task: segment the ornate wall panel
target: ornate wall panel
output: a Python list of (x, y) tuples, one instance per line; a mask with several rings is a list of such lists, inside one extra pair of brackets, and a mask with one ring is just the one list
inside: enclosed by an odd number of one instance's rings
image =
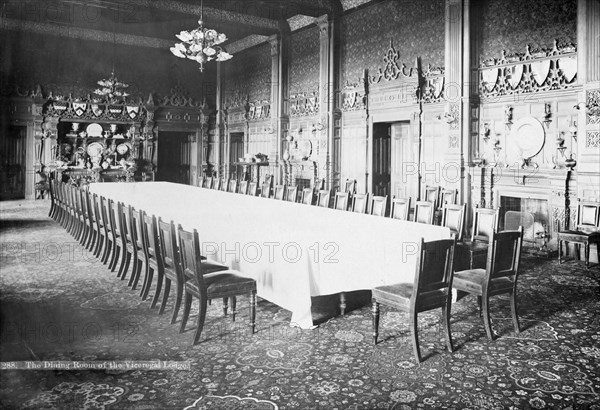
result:
[(526, 3), (520, 0), (488, 0), (481, 3), (482, 10), (481, 61), (496, 57), (503, 49), (510, 53), (521, 52), (525, 44), (530, 44), (533, 49), (552, 47), (552, 41), (556, 39), (559, 44), (568, 43), (577, 43), (577, 0), (531, 0)]
[(318, 27), (315, 26), (298, 32), (293, 34), (291, 40), (289, 75), (289, 86), (290, 94), (295, 94), (303, 92), (310, 92), (318, 90), (319, 76), (319, 36)]
[(224, 99), (226, 107), (235, 107), (245, 100), (252, 102), (257, 102), (270, 101), (271, 95), (271, 62), (270, 45), (267, 43), (245, 51), (236, 55), (236, 63), (232, 64), (224, 63), (225, 73), (224, 77), (225, 91)]
[(381, 57), (389, 47), (389, 40), (393, 40), (400, 54), (400, 60), (413, 67), (416, 57), (421, 56), (425, 68), (429, 64), (435, 67), (444, 66), (445, 4), (443, 0), (432, 0), (424, 2), (417, 2), (389, 1), (378, 3), (345, 15), (342, 22), (341, 38), (342, 42), (341, 50), (342, 56), (342, 82), (350, 81), (352, 84), (362, 77), (364, 68), (373, 73), (382, 63)]

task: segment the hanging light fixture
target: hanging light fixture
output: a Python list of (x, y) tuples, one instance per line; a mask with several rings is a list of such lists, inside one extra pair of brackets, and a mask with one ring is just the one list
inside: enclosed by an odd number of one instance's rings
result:
[(203, 72), (205, 62), (213, 60), (220, 61), (226, 61), (234, 57), (223, 49), (218, 45), (228, 40), (225, 34), (219, 33), (215, 30), (205, 28), (203, 24), (203, 3), (201, 0), (200, 18), (198, 21), (199, 27), (190, 31), (181, 31), (176, 37), (183, 42), (177, 44), (169, 49), (174, 55), (180, 58), (186, 58), (197, 61), (200, 65), (199, 70)]
[(125, 97), (130, 95), (125, 91), (129, 86), (129, 85), (121, 81), (116, 77), (115, 72), (116, 48), (116, 33), (113, 32), (113, 57), (111, 76), (107, 79), (103, 79), (96, 82), (101, 87), (94, 90), (94, 94), (104, 98), (106, 102), (114, 104), (123, 102)]

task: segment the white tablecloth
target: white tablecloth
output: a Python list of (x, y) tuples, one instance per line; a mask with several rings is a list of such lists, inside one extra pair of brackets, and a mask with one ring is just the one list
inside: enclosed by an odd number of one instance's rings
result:
[(423, 237), (426, 241), (450, 238), (450, 232), (447, 228), (275, 200), (164, 182), (145, 182), (141, 183), (99, 183), (90, 185), (90, 191), (128, 204), (168, 221), (172, 220), (187, 230), (198, 229), (203, 253), (209, 258), (226, 264), (244, 275), (258, 280), (258, 295), (292, 312), (292, 324), (309, 329), (313, 324), (311, 314), (311, 296), (334, 294), (339, 292), (369, 289), (380, 285), (413, 281), (416, 261), (416, 246)]

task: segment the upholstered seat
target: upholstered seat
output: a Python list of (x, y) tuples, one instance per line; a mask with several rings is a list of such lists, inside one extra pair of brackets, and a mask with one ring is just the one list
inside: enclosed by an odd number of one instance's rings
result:
[(568, 254), (568, 243), (571, 242), (575, 244), (576, 257), (580, 260), (580, 246), (584, 245), (584, 257), (586, 269), (589, 269), (590, 244), (595, 244), (598, 261), (600, 262), (600, 203), (590, 202), (581, 202), (578, 207), (577, 218), (577, 224), (576, 229), (559, 231), (557, 235), (559, 256), (559, 263), (562, 263), (562, 256), (563, 242), (567, 243), (566, 250)]
[(446, 341), (448, 349), (451, 353), (453, 349), (450, 327), (451, 293), (453, 278), (453, 265), (454, 251), (456, 242), (455, 238), (429, 242), (420, 241), (414, 282), (379, 286), (372, 289), (373, 304), (372, 308), (373, 320), (373, 335), (374, 343), (377, 344), (379, 321), (379, 305), (383, 304), (409, 313), (409, 321), (412, 337), (414, 355), (418, 363), (422, 360), (419, 346), (417, 318), (418, 313), (434, 309), (441, 308), (442, 312), (442, 322), (446, 332)]

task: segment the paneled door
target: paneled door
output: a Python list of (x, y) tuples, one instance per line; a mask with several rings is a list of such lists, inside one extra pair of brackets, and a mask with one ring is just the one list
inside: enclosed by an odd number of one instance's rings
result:
[(391, 170), (391, 175), (392, 195), (405, 198), (410, 197), (416, 200), (418, 193), (418, 174), (419, 170), (418, 161), (418, 138), (413, 138), (409, 121), (404, 121), (391, 124), (392, 153), (391, 158), (392, 165)]
[(6, 132), (0, 135), (0, 200), (25, 198), (25, 163), (26, 132), (27, 128), (23, 126), (10, 126), (5, 128)]
[(192, 184), (190, 171), (191, 165), (191, 144), (189, 136), (190, 132), (176, 132), (164, 131), (159, 134), (157, 174), (157, 180), (162, 181), (185, 184)]
[(390, 191), (391, 171), (390, 167), (391, 157), (390, 142), (391, 144), (390, 131), (390, 123), (373, 123), (373, 153), (372, 190), (373, 194), (381, 196), (389, 195)]

